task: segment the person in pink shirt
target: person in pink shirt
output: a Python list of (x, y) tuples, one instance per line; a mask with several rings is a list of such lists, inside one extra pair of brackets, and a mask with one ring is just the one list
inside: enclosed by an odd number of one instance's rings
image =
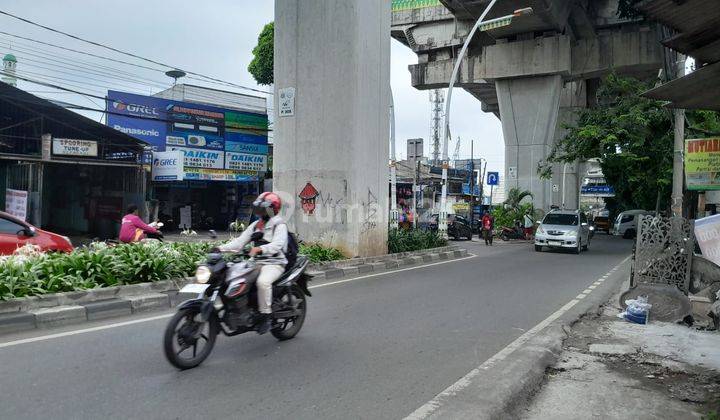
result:
[(162, 237), (162, 233), (154, 227), (144, 223), (138, 215), (138, 206), (133, 204), (127, 208), (127, 214), (122, 219), (122, 221), (119, 236), (119, 241), (125, 243), (139, 242), (147, 237), (158, 238), (158, 239)]

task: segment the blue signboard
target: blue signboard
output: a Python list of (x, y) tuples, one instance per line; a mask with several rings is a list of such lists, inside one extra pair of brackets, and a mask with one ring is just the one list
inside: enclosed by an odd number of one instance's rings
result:
[[(470, 184), (468, 183), (463, 183), (462, 186), (462, 193), (468, 195), (470, 195)], [(473, 191), (476, 196), (480, 195), (480, 190), (479, 185), (474, 185)]]
[(487, 175), (487, 185), (491, 185), (495, 186), (499, 185), (499, 181), (500, 177), (499, 176), (499, 172), (488, 172)]
[[(226, 109), (194, 103), (182, 102), (159, 98), (115, 91), (108, 91), (106, 106), (108, 112), (107, 125), (132, 136), (148, 142), (155, 151), (163, 151), (169, 146), (226, 151), (226, 142), (234, 142), (233, 148), (237, 148), (237, 143), (262, 145), (266, 147), (257, 148), (259, 154), (267, 154), (267, 135), (257, 134), (267, 129), (267, 115)], [(232, 149), (232, 151), (249, 151)]]
[(603, 196), (607, 197), (611, 197), (615, 195), (613, 187), (608, 185), (591, 185), (589, 186), (585, 186), (581, 187), (581, 194), (584, 195)]
[[(106, 101), (107, 117), (107, 125), (120, 131), (149, 143), (154, 152), (181, 150), (184, 157), (185, 179), (214, 180), (236, 180), (257, 179), (258, 172), (267, 171), (268, 142), (267, 135), (268, 124), (267, 115), (220, 108), (207, 105), (185, 102), (109, 90)], [(228, 158), (232, 156), (244, 156), (245, 154), (260, 155), (260, 163), (239, 172), (237, 163)]]

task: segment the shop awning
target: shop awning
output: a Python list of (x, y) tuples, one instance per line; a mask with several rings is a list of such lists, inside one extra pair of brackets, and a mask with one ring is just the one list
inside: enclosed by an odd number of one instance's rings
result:
[(643, 93), (643, 96), (653, 99), (666, 101), (670, 102), (670, 106), (674, 108), (715, 110), (720, 112), (720, 62), (708, 65), (686, 76), (676, 79)]
[(57, 138), (64, 138), (90, 140), (96, 141), (106, 146), (106, 152), (118, 153), (123, 152), (142, 153), (147, 143), (79, 114), (64, 108), (50, 101), (38, 97), (5, 83), (0, 82), (0, 154), (5, 153), (11, 154), (24, 153), (33, 154), (40, 151), (35, 149), (40, 143), (40, 136), (46, 132)]

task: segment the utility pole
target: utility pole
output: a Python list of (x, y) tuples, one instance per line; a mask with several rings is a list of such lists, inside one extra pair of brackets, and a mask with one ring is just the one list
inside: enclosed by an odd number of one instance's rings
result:
[(474, 189), (475, 183), (474, 160), (474, 140), (471, 139), (471, 166), (470, 189), (471, 198), (470, 209), (470, 215), (469, 215), (471, 223), (474, 217), (475, 199)]
[(432, 145), (431, 153), (432, 157), (431, 163), (435, 166), (438, 165), (440, 157), (440, 150), (441, 122), (443, 118), (443, 111), (442, 107), (444, 102), (444, 95), (441, 89), (430, 90), (431, 113), (432, 129), (431, 137)]
[(397, 186), (396, 163), (395, 127), (394, 101), (392, 91), (390, 88), (390, 106), (389, 110), (390, 124), (390, 173), (391, 177), (390, 218), (390, 225), (391, 229), (397, 229), (398, 225), (399, 213), (397, 207)]
[(413, 217), (413, 227), (417, 229), (417, 222), (418, 218), (417, 209), (417, 204), (418, 192), (420, 185), (420, 160), (416, 160), (413, 188), (413, 207), (412, 211)]
[[(671, 210), (674, 217), (683, 217), (683, 211), (684, 163), (684, 140), (685, 109), (674, 109), (674, 143), (673, 166), (673, 174)], [(685, 65), (686, 59), (684, 55), (678, 54), (676, 78), (684, 77), (685, 72)]]

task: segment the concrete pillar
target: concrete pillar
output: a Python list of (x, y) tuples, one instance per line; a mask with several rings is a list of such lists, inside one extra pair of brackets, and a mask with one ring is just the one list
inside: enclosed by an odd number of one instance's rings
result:
[(545, 76), (498, 80), (495, 82), (505, 143), (505, 168), (506, 190), (515, 187), (533, 192), (535, 207), (547, 211), (552, 203), (552, 180), (541, 179), (537, 172), (538, 162), (546, 158), (551, 150), (555, 137), (562, 86), (562, 80), (560, 75)]
[[(566, 125), (572, 125), (577, 121), (578, 113), (581, 108), (585, 108), (587, 104), (587, 98), (586, 83), (583, 79), (579, 81), (565, 82), (562, 88), (557, 121), (556, 126), (553, 143), (560, 141), (567, 134), (567, 130), (562, 126)], [(580, 187), (585, 171), (584, 166), (578, 162), (574, 162), (566, 166), (565, 183), (565, 204), (567, 209), (578, 209)], [(559, 186), (558, 190), (552, 194), (552, 203), (558, 206), (562, 206), (562, 186), (563, 164), (555, 164), (553, 170), (553, 174), (552, 183)]]
[[(339, 247), (350, 256), (370, 256), (387, 252), (388, 178), (390, 42), (390, 2), (385, 0), (276, 0), (275, 5), (275, 61), (274, 188), (284, 196), (289, 224), (305, 241), (318, 241)], [(294, 107), (288, 102), (283, 106), (282, 93), (288, 93), (287, 88), (295, 88)]]

